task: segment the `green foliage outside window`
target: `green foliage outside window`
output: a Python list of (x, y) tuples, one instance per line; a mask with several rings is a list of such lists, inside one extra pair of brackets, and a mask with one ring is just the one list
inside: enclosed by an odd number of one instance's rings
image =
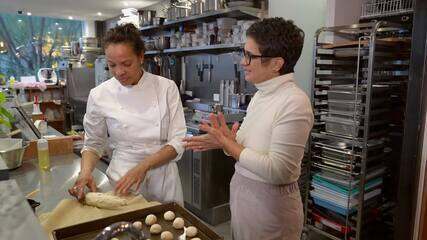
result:
[(0, 13), (0, 74), (7, 78), (14, 75), (17, 80), (21, 76), (36, 75), (39, 69), (45, 67), (56, 67), (61, 55), (60, 47), (66, 45), (70, 45), (70, 42), (78, 40), (82, 34), (82, 23), (81, 21), (34, 16), (29, 16), (14, 14), (10, 14)]

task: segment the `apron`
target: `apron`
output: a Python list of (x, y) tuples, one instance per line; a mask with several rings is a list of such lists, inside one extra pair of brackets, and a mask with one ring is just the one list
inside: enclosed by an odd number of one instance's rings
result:
[(303, 227), (304, 216), (302, 202), (299, 189), (297, 182), (284, 185), (275, 185), (259, 182), (235, 173), (232, 178), (230, 185), (230, 199), (231, 223), (233, 240), (259, 239), (268, 240), (300, 240)]
[[(144, 73), (146, 76), (141, 79), (142, 82), (131, 88), (120, 86), (116, 94), (115, 99), (118, 110), (112, 111), (106, 120), (113, 152), (110, 164), (107, 170), (107, 175), (113, 185), (131, 169), (137, 165), (147, 157), (159, 151), (166, 143), (170, 117), (168, 108), (159, 106), (158, 84), (150, 78), (150, 74)], [(170, 162), (162, 166), (149, 170), (140, 186), (136, 191), (140, 192), (148, 201), (158, 201), (162, 203), (173, 202), (183, 205), (183, 196), (181, 183), (176, 162)]]

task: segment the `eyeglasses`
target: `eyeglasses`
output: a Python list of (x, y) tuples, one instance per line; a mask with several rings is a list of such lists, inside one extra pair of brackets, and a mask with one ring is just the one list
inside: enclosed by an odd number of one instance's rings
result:
[(241, 54), (244, 59), (245, 64), (250, 65), (250, 64), (252, 60), (252, 59), (261, 58), (261, 59), (264, 58), (273, 58), (272, 56), (258, 55), (253, 54), (249, 52), (244, 49), (242, 49), (241, 52)]

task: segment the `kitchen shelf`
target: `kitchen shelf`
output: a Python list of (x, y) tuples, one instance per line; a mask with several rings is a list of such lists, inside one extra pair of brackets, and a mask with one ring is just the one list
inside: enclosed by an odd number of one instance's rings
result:
[(192, 24), (202, 22), (216, 21), (217, 18), (227, 17), (241, 19), (249, 20), (254, 19), (258, 19), (257, 15), (261, 10), (257, 8), (238, 6), (240, 7), (234, 7), (217, 10), (218, 11), (207, 12), (200, 15), (196, 15), (176, 20), (170, 21), (165, 21), (162, 27), (169, 28), (175, 27), (184, 23), (188, 23)]
[(157, 50), (150, 50), (152, 51), (147, 51), (143, 54), (146, 56), (157, 55), (161, 53), (161, 51)]
[(176, 27), (182, 24), (192, 24), (205, 22), (216, 21), (217, 18), (227, 17), (245, 20), (254, 20), (259, 18), (257, 17), (261, 10), (257, 8), (249, 7), (239, 6), (237, 7), (232, 7), (208, 12), (198, 15), (190, 16), (180, 19), (170, 21), (166, 21), (161, 25), (156, 26), (154, 25), (139, 27), (141, 32), (151, 31), (164, 30)]
[[(47, 85), (47, 89), (60, 89), (65, 88), (65, 86), (57, 85)], [(42, 91), (37, 87), (26, 87), (23, 89), (28, 90), (35, 90)]]
[(241, 49), (243, 46), (243, 44), (217, 44), (215, 45), (202, 46), (194, 47), (179, 48), (171, 49), (165, 49), (164, 48), (163, 53), (182, 53), (205, 52), (211, 50), (224, 50)]
[(147, 31), (160, 29), (162, 25), (151, 25), (149, 26), (144, 26), (139, 29), (141, 31)]

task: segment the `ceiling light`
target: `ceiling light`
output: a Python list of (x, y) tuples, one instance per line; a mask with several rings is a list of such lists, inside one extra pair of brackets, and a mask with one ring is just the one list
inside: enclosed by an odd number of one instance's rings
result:
[(55, 22), (55, 25), (58, 26), (60, 24), (57, 22)]
[(62, 30), (62, 27), (59, 27), (58, 30)]
[(98, 17), (99, 16), (102, 16), (102, 13), (101, 12), (97, 12)]
[(46, 32), (49, 34), (51, 34), (51, 32)]
[(2, 40), (0, 43), (0, 47), (3, 48), (4, 46), (4, 42)]
[(31, 12), (27, 12), (27, 15), (30, 16), (33, 14)]
[(73, 20), (73, 17), (71, 16), (68, 17), (69, 20)]
[(22, 21), (22, 19), (18, 19), (18, 22), (21, 23)]

